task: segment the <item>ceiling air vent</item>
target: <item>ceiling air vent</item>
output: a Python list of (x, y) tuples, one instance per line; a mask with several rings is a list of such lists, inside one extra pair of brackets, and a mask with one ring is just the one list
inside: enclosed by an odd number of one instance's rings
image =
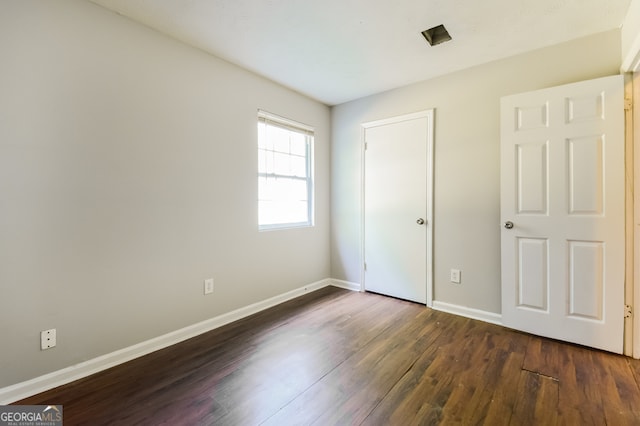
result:
[(444, 25), (439, 25), (434, 27), (433, 27), (422, 32), (422, 34), (427, 41), (431, 46), (434, 46), (451, 40), (452, 38), (448, 32)]

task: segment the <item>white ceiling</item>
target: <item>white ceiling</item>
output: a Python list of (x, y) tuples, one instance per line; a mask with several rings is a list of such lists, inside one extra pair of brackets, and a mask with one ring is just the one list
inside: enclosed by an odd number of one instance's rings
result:
[[(501, 58), (585, 36), (621, 27), (631, 0), (294, 0), (90, 0), (152, 28), (252, 71), (325, 103), (333, 105)], [(430, 48), (420, 31), (444, 23), (454, 40)]]

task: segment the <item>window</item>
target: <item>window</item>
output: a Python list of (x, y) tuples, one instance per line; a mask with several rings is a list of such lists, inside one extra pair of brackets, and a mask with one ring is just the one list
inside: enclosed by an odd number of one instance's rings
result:
[(313, 224), (312, 156), (314, 133), (311, 127), (264, 112), (259, 110), (258, 118), (258, 213), (260, 230), (309, 226)]

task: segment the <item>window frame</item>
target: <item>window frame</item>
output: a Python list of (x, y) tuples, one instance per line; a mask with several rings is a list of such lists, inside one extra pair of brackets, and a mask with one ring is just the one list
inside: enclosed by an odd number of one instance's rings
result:
[[(258, 188), (258, 231), (266, 231), (310, 227), (314, 227), (314, 149), (315, 129), (311, 126), (262, 110), (258, 110), (257, 131), (257, 153), (265, 149), (260, 146), (260, 124), (263, 123), (267, 126), (274, 126), (292, 132), (304, 135), (305, 139), (305, 156), (306, 176), (302, 177), (293, 175), (286, 175), (275, 173), (260, 172), (259, 163), (257, 172), (258, 182), (260, 186), (260, 179), (267, 179), (271, 178), (302, 181), (306, 182), (307, 202), (307, 220), (299, 222), (269, 223), (264, 224), (260, 222), (260, 206), (261, 200), (260, 195), (260, 188)], [(289, 156), (293, 155), (289, 152)]]

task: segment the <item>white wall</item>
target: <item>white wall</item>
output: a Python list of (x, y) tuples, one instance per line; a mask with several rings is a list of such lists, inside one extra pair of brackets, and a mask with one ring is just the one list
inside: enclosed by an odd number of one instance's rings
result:
[[(332, 233), (332, 277), (356, 283), (361, 282), (360, 269), (362, 255), (360, 251), (361, 159), (360, 123), (435, 107), (434, 274), (434, 300), (495, 313), (500, 313), (500, 286), (499, 99), (503, 96), (617, 73), (620, 65), (620, 31), (615, 30), (480, 66), (406, 87), (336, 106), (332, 110)], [(449, 268), (462, 269), (462, 283), (458, 285), (449, 282)]]
[[(75, 364), (329, 277), (329, 214), (330, 108), (155, 32), (86, 1), (73, 0), (3, 1), (0, 16), (0, 309), (0, 388)], [(257, 229), (256, 126), (258, 108), (315, 126), (316, 224), (314, 228), (259, 233)], [(58, 347), (47, 351), (39, 350), (39, 331), (57, 327)], [(215, 277), (216, 292), (211, 296), (203, 296), (203, 278)]]
[(624, 72), (632, 71), (634, 66), (635, 67), (639, 66), (640, 56), (640, 0), (632, 0), (631, 2), (621, 30), (621, 51), (622, 67)]

